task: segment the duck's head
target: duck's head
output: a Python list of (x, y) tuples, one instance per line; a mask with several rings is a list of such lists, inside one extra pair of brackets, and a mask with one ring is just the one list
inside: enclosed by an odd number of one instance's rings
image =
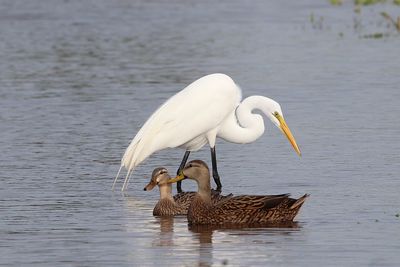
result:
[(169, 174), (167, 169), (163, 167), (159, 167), (153, 170), (151, 179), (149, 183), (144, 187), (144, 191), (149, 191), (153, 189), (156, 185), (160, 186), (165, 185), (167, 185), (170, 178)]
[(202, 179), (209, 179), (209, 169), (207, 165), (204, 161), (198, 160), (193, 160), (186, 164), (186, 165), (182, 171), (175, 178), (168, 180), (168, 183), (174, 183), (182, 180), (187, 178), (190, 179), (196, 180), (198, 182)]

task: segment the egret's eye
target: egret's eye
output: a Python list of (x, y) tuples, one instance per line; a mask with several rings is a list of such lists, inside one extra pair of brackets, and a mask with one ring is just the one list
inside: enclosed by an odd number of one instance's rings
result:
[(279, 114), (276, 110), (273, 114), (274, 116), (278, 116)]

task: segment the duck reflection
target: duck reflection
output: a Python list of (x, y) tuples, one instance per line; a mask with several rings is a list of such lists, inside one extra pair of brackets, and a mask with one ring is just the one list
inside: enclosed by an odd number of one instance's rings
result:
[[(288, 237), (301, 230), (301, 225), (296, 222), (291, 222), (265, 225), (222, 225), (218, 226), (212, 225), (187, 225), (186, 218), (180, 216), (176, 217), (169, 216), (167, 217), (153, 217), (153, 223), (158, 229), (158, 233), (154, 237), (152, 245), (156, 247), (164, 247), (168, 253), (177, 253), (182, 256), (181, 263), (190, 264), (187, 266), (199, 266), (204, 267), (211, 266), (216, 264), (221, 266), (234, 264), (238, 258), (232, 257), (231, 252), (227, 253), (218, 253), (221, 249), (221, 244), (225, 244), (224, 246), (231, 244), (236, 246), (238, 242), (264, 243), (272, 248), (276, 246), (275, 242), (284, 238)], [(182, 253), (187, 252), (188, 247), (190, 252), (185, 260)], [(193, 254), (194, 258), (189, 257)], [(274, 258), (277, 254), (274, 252)], [(268, 257), (266, 254), (262, 257)], [(251, 239), (246, 241), (249, 237)]]
[[(265, 231), (273, 229), (279, 229), (283, 230), (289, 228), (291, 233), (293, 229), (301, 228), (298, 222), (279, 222), (281, 223), (258, 224), (234, 224), (212, 225), (189, 225), (188, 228), (191, 232), (196, 233), (200, 233), (213, 231), (218, 230), (224, 231), (235, 230), (239, 230), (243, 232), (254, 231), (260, 230)], [(284, 232), (286, 231), (281, 231)]]
[(156, 235), (154, 242), (153, 240), (153, 245), (158, 246), (173, 246), (174, 244), (174, 239), (173, 235), (174, 229), (174, 217), (172, 216), (167, 216), (163, 217), (154, 217), (155, 221), (154, 223), (159, 225), (159, 235)]
[(173, 232), (174, 228), (174, 217), (172, 216), (168, 216), (166, 217), (156, 217), (156, 219), (160, 224), (160, 233), (163, 234), (169, 233)]
[[(213, 260), (213, 235), (217, 233), (222, 233), (227, 236), (227, 242), (235, 242), (235, 238), (239, 235), (272, 235), (270, 234), (277, 235), (289, 236), (301, 226), (296, 222), (284, 222), (286, 223), (267, 224), (259, 225), (255, 224), (243, 225), (218, 225), (220, 226), (212, 225), (189, 225), (188, 228), (190, 232), (192, 232), (194, 238), (198, 240), (198, 266), (210, 266), (216, 263), (217, 260)], [(230, 265), (228, 258), (218, 259), (220, 265)]]
[(206, 267), (211, 266), (213, 263), (213, 245), (212, 247), (213, 228), (205, 226), (197, 227), (189, 226), (189, 232), (190, 230), (193, 234), (193, 238), (198, 240), (198, 248), (197, 246), (198, 254), (198, 259), (197, 266)]

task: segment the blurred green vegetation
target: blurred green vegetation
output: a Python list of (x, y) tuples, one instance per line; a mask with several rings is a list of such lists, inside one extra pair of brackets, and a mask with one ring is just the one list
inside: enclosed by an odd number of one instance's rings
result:
[[(379, 3), (386, 3), (391, 1), (385, 0), (353, 0), (354, 4), (360, 6), (362, 6), (371, 5)], [(344, 1), (345, 0), (329, 0), (329, 2), (333, 5), (342, 5)], [(400, 5), (400, 0), (392, 0), (391, 2), (396, 5)]]
[(385, 0), (354, 0), (354, 4), (359, 5), (370, 5), (378, 3), (383, 3), (387, 1)]
[[(329, 3), (334, 6), (341, 6), (347, 1), (354, 4), (353, 10), (356, 15), (353, 20), (353, 27), (355, 31), (359, 33), (361, 38), (370, 38), (377, 39), (392, 36), (399, 36), (400, 30), (400, 16), (392, 16), (385, 12), (376, 12), (376, 20), (372, 12), (367, 18), (372, 19), (378, 22), (371, 24), (362, 23), (366, 16), (361, 16), (362, 6), (370, 6), (376, 4), (381, 4), (376, 8), (381, 8), (388, 5), (400, 5), (400, 0), (329, 0)], [(383, 25), (379, 20), (379, 13), (386, 21), (386, 30), (382, 32), (378, 32), (366, 34), (361, 34), (360, 30), (363, 29), (363, 31), (368, 30), (366, 25)], [(324, 29), (324, 16), (315, 17), (313, 12), (310, 17), (310, 21), (314, 29)], [(339, 32), (339, 38), (344, 36), (343, 32)], [(398, 34), (393, 34), (393, 28), (397, 33)]]
[(396, 20), (389, 15), (389, 14), (385, 12), (381, 12), (381, 15), (391, 24), (396, 28), (399, 33), (400, 31), (400, 16), (396, 18), (398, 19)]
[(330, 0), (330, 3), (333, 5), (339, 5), (343, 4), (343, 0)]

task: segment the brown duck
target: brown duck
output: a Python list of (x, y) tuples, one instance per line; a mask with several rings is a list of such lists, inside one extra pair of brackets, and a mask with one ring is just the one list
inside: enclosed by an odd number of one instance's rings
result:
[(293, 220), (298, 213), (302, 205), (308, 196), (307, 194), (298, 199), (289, 198), (289, 194), (277, 195), (241, 195), (228, 198), (215, 203), (211, 202), (210, 185), (210, 176), (208, 167), (203, 161), (197, 160), (190, 161), (178, 176), (168, 181), (170, 184), (187, 178), (195, 180), (198, 185), (198, 191), (191, 203), (187, 214), (188, 222), (193, 225), (200, 224), (220, 225), (225, 224), (244, 224), (248, 225), (255, 224), (273, 224), (293, 221)]
[[(172, 194), (172, 188), (171, 183), (167, 183), (171, 178), (166, 168), (162, 167), (159, 167), (153, 170), (151, 181), (149, 183), (144, 189), (144, 191), (149, 191), (153, 189), (157, 184), (160, 192), (160, 199), (156, 205), (153, 210), (153, 216), (167, 216), (182, 215), (186, 215), (191, 202), (195, 196), (196, 192), (183, 192), (179, 193), (174, 196)], [(210, 195), (212, 203), (216, 203), (222, 200), (227, 198), (232, 197), (232, 194), (225, 196), (220, 195), (220, 193), (216, 191), (210, 189)]]

